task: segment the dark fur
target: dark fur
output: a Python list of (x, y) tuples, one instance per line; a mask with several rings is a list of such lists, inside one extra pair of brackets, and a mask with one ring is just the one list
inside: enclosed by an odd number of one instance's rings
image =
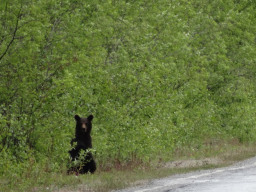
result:
[[(81, 118), (77, 115), (75, 115), (76, 123), (76, 127), (75, 138), (71, 140), (71, 144), (72, 146), (74, 142), (76, 142), (76, 146), (71, 150), (69, 151), (72, 161), (74, 161), (79, 157), (81, 150), (87, 151), (87, 150), (92, 148), (92, 141), (90, 133), (91, 133), (93, 116), (91, 115), (90, 115), (86, 118)], [(73, 172), (81, 174), (89, 173), (94, 173), (96, 169), (96, 164), (93, 158), (93, 156), (91, 152), (86, 152), (86, 154), (81, 166), (77, 167), (71, 167), (69, 171), (68, 170), (69, 173)]]

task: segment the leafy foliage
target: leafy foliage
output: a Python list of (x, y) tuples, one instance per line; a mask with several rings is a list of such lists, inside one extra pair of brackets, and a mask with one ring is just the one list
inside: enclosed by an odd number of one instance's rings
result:
[(255, 40), (256, 22), (255, 3), (250, 0), (218, 0), (214, 1), (194, 0), (129, 1), (125, 0), (99, 1), (66, 0), (26, 1), (1, 1), (0, 10), (0, 132), (0, 174), (21, 175), (23, 170), (31, 166), (33, 161), (34, 166), (39, 165), (49, 171), (57, 171), (67, 164), (71, 138), (74, 134), (73, 116), (77, 113), (85, 116), (91, 113), (95, 115), (93, 130), (93, 141), (97, 162), (103, 167), (116, 161), (124, 163), (137, 159), (148, 162), (161, 156), (170, 154), (178, 148), (187, 147), (195, 150), (210, 139), (237, 139), (241, 142), (256, 141), (255, 118), (255, 93), (256, 53)]

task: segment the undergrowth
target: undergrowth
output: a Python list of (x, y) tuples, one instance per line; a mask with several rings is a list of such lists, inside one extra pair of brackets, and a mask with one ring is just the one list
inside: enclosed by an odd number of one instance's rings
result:
[[(65, 167), (61, 172), (47, 172), (47, 165), (43, 169), (32, 166), (23, 173), (22, 177), (12, 176), (14, 177), (0, 177), (0, 186), (1, 190), (7, 192), (16, 191), (37, 192), (54, 191), (58, 192), (93, 191), (100, 191), (104, 192), (134, 186), (146, 184), (148, 182), (152, 179), (164, 177), (179, 173), (183, 173), (199, 169), (206, 169), (220, 167), (229, 165), (233, 163), (256, 155), (256, 150), (253, 144), (240, 144), (235, 141), (227, 142), (220, 145), (216, 144), (215, 146), (207, 147), (203, 149), (191, 151), (188, 149), (178, 149), (176, 152), (165, 157), (160, 157), (149, 163), (145, 164), (145, 163), (136, 161), (125, 164), (120, 164), (120, 162), (113, 162), (112, 167), (99, 167), (95, 174), (81, 175), (67, 175)], [(197, 159), (202, 161), (206, 158), (219, 158), (218, 164), (207, 163), (200, 166), (196, 165), (192, 165), (185, 167), (173, 167), (169, 168), (164, 166), (167, 160), (172, 161), (187, 161)]]

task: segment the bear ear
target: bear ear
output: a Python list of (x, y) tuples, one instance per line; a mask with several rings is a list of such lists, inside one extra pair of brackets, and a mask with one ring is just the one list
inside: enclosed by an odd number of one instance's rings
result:
[(90, 115), (86, 118), (90, 121), (92, 121), (94, 117), (92, 116), (94, 115)]
[(81, 118), (78, 116), (80, 115), (75, 115), (74, 117), (78, 122)]

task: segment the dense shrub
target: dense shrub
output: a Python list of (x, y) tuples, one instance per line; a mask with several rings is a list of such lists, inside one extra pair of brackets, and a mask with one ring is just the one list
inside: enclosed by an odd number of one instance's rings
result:
[(212, 138), (225, 139), (238, 139), (242, 142), (255, 141), (255, 92), (256, 88), (255, 75), (256, 71), (255, 40), (256, 23), (255, 4), (249, 0), (237, 1), (233, 0), (217, 1), (194, 0), (189, 2), (164, 0), (152, 2), (147, 0), (131, 2), (122, 0), (118, 1), (54, 1), (23, 1), (1, 2), (0, 9), (1, 26), (0, 35), (0, 158), (0, 173), (19, 174), (30, 165), (43, 165), (46, 171), (56, 171), (66, 164), (70, 147), (69, 142), (73, 134), (75, 123), (73, 119), (74, 114), (95, 114), (94, 129), (92, 135), (97, 160), (102, 167), (117, 161), (125, 163), (135, 159), (147, 162), (171, 153), (177, 148), (186, 147), (197, 148)]

